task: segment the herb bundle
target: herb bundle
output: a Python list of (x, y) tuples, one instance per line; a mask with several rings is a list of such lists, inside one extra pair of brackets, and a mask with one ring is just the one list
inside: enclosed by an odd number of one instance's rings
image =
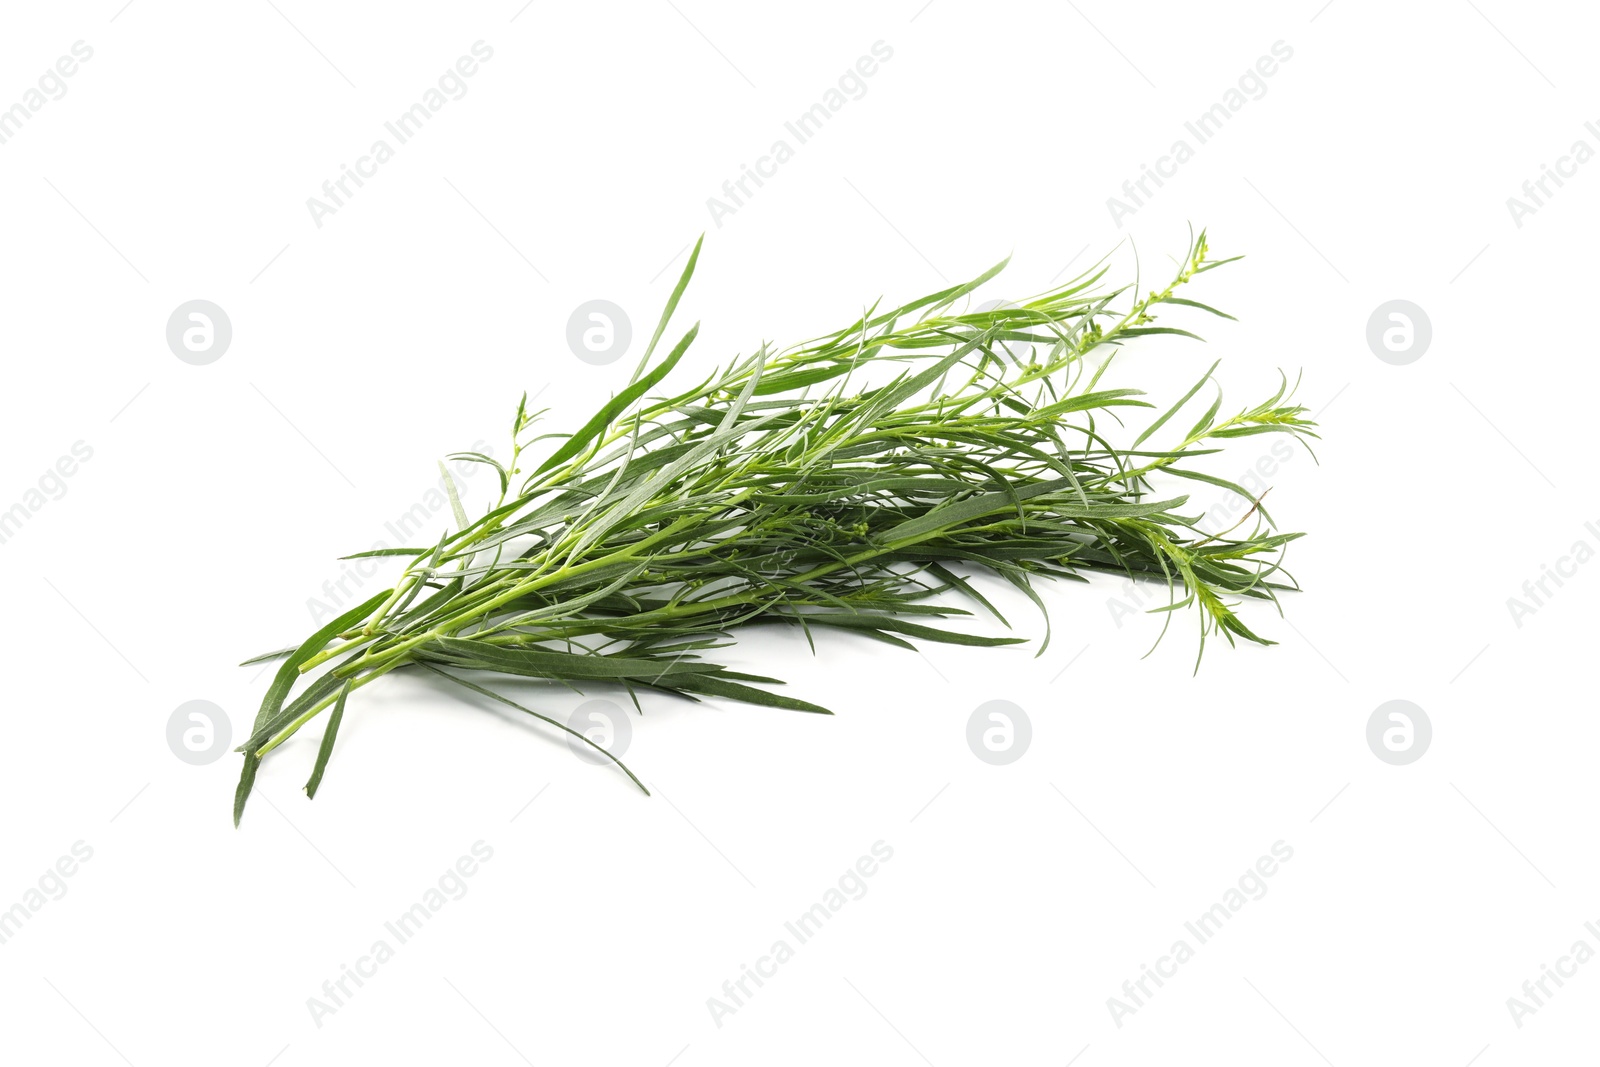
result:
[[(697, 337), (697, 323), (657, 362), (654, 355), (699, 260), (697, 244), (629, 384), (574, 433), (538, 436), (524, 397), (513, 422), (510, 464), (473, 452), (450, 457), (492, 466), (502, 489), (496, 506), (469, 520), (445, 474), (457, 527), (432, 546), (359, 553), (410, 557), (395, 586), (327, 624), (299, 645), (251, 661), (283, 659), (247, 741), (233, 815), (237, 824), (262, 759), (322, 712), (331, 711), (306, 792), (316, 795), (350, 693), (394, 671), (425, 672), (524, 712), (597, 748), (582, 734), (467, 677), (466, 672), (625, 688), (637, 708), (640, 690), (827, 714), (826, 708), (769, 690), (777, 679), (734, 671), (709, 659), (735, 626), (766, 623), (851, 632), (906, 649), (911, 639), (993, 647), (1023, 638), (978, 636), (929, 623), (969, 613), (939, 595), (959, 596), (1006, 622), (960, 571), (997, 574), (1045, 610), (1031, 582), (1038, 576), (1086, 581), (1085, 570), (1164, 581), (1170, 598), (1158, 611), (1197, 608), (1201, 652), (1210, 633), (1269, 645), (1235, 614), (1237, 598), (1270, 599), (1293, 582), (1282, 570), (1282, 549), (1299, 534), (1277, 533), (1258, 499), (1252, 533), (1203, 534), (1181, 495), (1159, 498), (1151, 477), (1175, 476), (1250, 495), (1244, 488), (1188, 466), (1230, 439), (1264, 433), (1316, 436), (1286, 381), (1266, 402), (1223, 417), (1220, 392), (1181, 436), (1167, 424), (1201, 394), (1217, 364), (1124, 447), (1107, 437), (1120, 412), (1152, 407), (1137, 389), (1100, 385), (1123, 342), (1152, 335), (1196, 335), (1155, 321), (1158, 308), (1224, 314), (1177, 293), (1194, 278), (1231, 260), (1210, 260), (1202, 232), (1165, 288), (1140, 297), (1138, 284), (1106, 290), (1104, 264), (1026, 303), (966, 312), (957, 306), (1007, 265), (891, 310), (872, 307), (839, 331), (779, 352), (765, 345), (679, 393), (656, 395)], [(535, 465), (528, 450), (551, 439), (560, 441)], [(291, 700), (302, 674), (313, 678)]]

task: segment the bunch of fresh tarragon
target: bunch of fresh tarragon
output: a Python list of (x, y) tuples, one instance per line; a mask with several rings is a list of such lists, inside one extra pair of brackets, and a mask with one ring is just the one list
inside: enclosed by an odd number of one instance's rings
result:
[(1203, 534), (1181, 495), (1161, 497), (1150, 483), (1174, 475), (1250, 495), (1241, 487), (1189, 466), (1227, 439), (1269, 432), (1314, 437), (1303, 407), (1290, 404), (1288, 382), (1263, 403), (1223, 417), (1220, 392), (1182, 433), (1168, 424), (1203, 391), (1217, 365), (1124, 445), (1118, 415), (1149, 407), (1137, 389), (1102, 385), (1120, 344), (1148, 335), (1196, 335), (1154, 321), (1168, 307), (1223, 314), (1178, 294), (1190, 280), (1230, 260), (1210, 261), (1202, 232), (1166, 288), (1139, 297), (1138, 286), (1103, 290), (1104, 264), (1028, 302), (961, 311), (971, 293), (1006, 266), (890, 310), (870, 309), (835, 333), (780, 351), (765, 345), (685, 389), (665, 386), (697, 336), (694, 326), (659, 360), (655, 353), (696, 266), (697, 244), (629, 384), (573, 433), (533, 436), (537, 414), (518, 407), (509, 464), (472, 452), (451, 458), (488, 464), (499, 474), (500, 500), (473, 520), (451, 492), (456, 528), (430, 547), (383, 550), (410, 558), (395, 586), (330, 622), (298, 646), (260, 658), (283, 660), (246, 743), (234, 814), (237, 823), (261, 760), (316, 716), (332, 709), (306, 792), (316, 794), (350, 693), (394, 671), (429, 672), (575, 734), (567, 725), (484, 687), (485, 674), (619, 687), (695, 698), (716, 697), (813, 713), (827, 709), (765, 689), (779, 680), (731, 670), (709, 658), (738, 626), (762, 623), (849, 631), (906, 649), (911, 639), (994, 646), (1022, 639), (968, 634), (928, 623), (967, 613), (939, 595), (955, 594), (999, 615), (968, 579), (986, 571), (1012, 583), (1043, 609), (1032, 579), (1103, 571), (1163, 581), (1171, 592), (1161, 611), (1196, 606), (1202, 632), (1265, 643), (1234, 612), (1238, 598), (1267, 598), (1293, 583), (1280, 570), (1283, 546), (1297, 534), (1275, 533), (1258, 499), (1249, 535)]

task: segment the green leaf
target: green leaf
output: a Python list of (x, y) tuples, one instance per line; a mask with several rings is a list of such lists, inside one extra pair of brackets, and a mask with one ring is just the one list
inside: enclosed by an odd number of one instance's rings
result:
[(296, 650), (296, 646), (292, 646), (256, 656), (241, 662), (238, 666), (247, 666), (283, 658), (291, 654)]
[(346, 560), (375, 557), (400, 556), (419, 556), (428, 553), (432, 549), (424, 548), (380, 548), (349, 554), (338, 558)]
[(341, 723), (347, 698), (352, 688), (352, 683), (347, 682), (340, 691), (337, 701), (332, 710), (318, 753), (312, 774), (304, 788), (308, 798), (314, 799), (333, 749), (338, 730)]
[(664, 361), (648, 374), (632, 384), (615, 397), (537, 468), (535, 475), (541, 475), (575, 456), (595, 438), (611, 426), (618, 415), (629, 408), (634, 402), (669, 373), (696, 337), (699, 327), (697, 322), (684, 336)]
[(457, 685), (493, 699), (525, 713), (576, 737), (614, 763), (648, 796), (650, 792), (631, 770), (608, 750), (596, 744), (584, 734), (553, 718), (534, 711), (486, 688), (427, 664), (422, 664), (425, 668)]
[(447, 491), (448, 497), (458, 529), (465, 529), (469, 524), (469, 520), (461, 503), (456, 485), (449, 471), (442, 461), (438, 461), (438, 467)]
[(834, 714), (829, 709), (803, 700), (782, 696), (726, 679), (719, 675), (686, 674), (672, 677), (670, 688), (725, 697), (747, 703), (782, 709), (827, 715)]
[(455, 638), (440, 638), (418, 649), (420, 655), (461, 666), (523, 676), (555, 679), (638, 680), (652, 679), (682, 673), (704, 672), (708, 666), (693, 660), (677, 660), (662, 662), (657, 659), (578, 654), (549, 650), (511, 648)]
[(893, 616), (868, 614), (841, 614), (808, 612), (801, 616), (807, 624), (832, 626), (838, 628), (896, 632), (910, 636), (943, 643), (983, 647), (994, 647), (1027, 642), (1025, 638), (972, 635), (930, 627)]
[[(277, 714), (297, 678), (300, 666), (319, 652), (338, 634), (363, 621), (389, 597), (389, 591), (384, 591), (331, 621), (306, 639), (279, 669), (264, 698), (255, 720), (253, 733), (261, 728)], [(234, 825), (238, 826), (253, 783), (259, 758), (252, 748), (245, 752), (245, 763), (236, 792), (233, 815)]]
[(1173, 405), (1159, 418), (1135, 439), (1131, 447), (1136, 448), (1161, 428), (1172, 416), (1192, 399), (1206, 381), (1210, 379), (1220, 362), (1220, 360), (1213, 363), (1204, 375)]
[(1208, 305), (1190, 299), (1175, 297), (1168, 297), (1162, 302), (1172, 304), (1192, 307), (1200, 309), (1219, 317), (1233, 321), (1238, 321), (1235, 317)]
[(576, 455), (596, 436), (610, 425), (617, 415), (624, 411), (636, 400), (665, 377), (677, 363), (697, 335), (699, 323), (692, 327), (666, 359), (652, 371), (640, 378), (640, 373), (648, 363), (694, 271), (704, 239), (703, 234), (696, 243), (683, 272), (668, 301), (649, 344), (635, 372), (634, 379), (626, 389), (609, 403), (535, 471), (536, 476), (544, 473)]

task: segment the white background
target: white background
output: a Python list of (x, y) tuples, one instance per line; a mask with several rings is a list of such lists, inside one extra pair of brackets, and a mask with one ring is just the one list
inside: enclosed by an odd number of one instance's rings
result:
[[(895, 3), (374, 4), (107, 2), (8, 7), (0, 44), (0, 106), (10, 107), (80, 39), (94, 55), (0, 150), (5, 386), (0, 509), (18, 503), (79, 440), (94, 454), (5, 544), (2, 908), (13, 906), (79, 840), (94, 853), (0, 950), (0, 1045), (8, 1062), (101, 1064), (564, 1063), (1032, 1063), (1493, 1064), (1573, 1061), (1592, 1046), (1600, 964), (1586, 965), (1518, 1028), (1505, 1002), (1600, 921), (1600, 867), (1594, 856), (1592, 612), (1600, 566), (1585, 565), (1518, 627), (1506, 603), (1600, 524), (1591, 468), (1597, 165), (1584, 167), (1518, 227), (1505, 203), (1598, 120), (1592, 14), (1573, 4), (1455, 3)], [(1158, 338), (1127, 351), (1118, 382), (1174, 395), (1218, 356), (1230, 406), (1257, 402), (1286, 368), (1323, 425), (1317, 464), (1301, 452), (1271, 477), (1273, 515), (1307, 536), (1289, 558), (1306, 591), (1245, 615), (1277, 648), (1210, 646), (1196, 676), (1191, 615), (1146, 659), (1160, 617), (1112, 620), (1118, 580), (1045, 587), (1056, 628), (1050, 649), (902, 651), (836, 636), (810, 655), (798, 633), (751, 634), (733, 656), (839, 712), (832, 719), (712, 702), (650, 701), (625, 758), (658, 792), (648, 799), (536, 728), (415, 679), (388, 679), (353, 700), (320, 796), (303, 796), (319, 724), (267, 759), (241, 830), (228, 819), (238, 756), (194, 768), (168, 751), (166, 720), (185, 700), (214, 700), (243, 737), (269, 677), (233, 664), (313, 630), (308, 601), (436, 482), (435, 459), (483, 439), (500, 453), (518, 394), (537, 391), (555, 429), (572, 429), (625, 380), (696, 235), (709, 235), (678, 326), (703, 321), (685, 378), (768, 339), (784, 344), (840, 326), (880, 294), (898, 303), (1016, 255), (992, 296), (1022, 297), (1116, 249), (1117, 276), (1166, 273), (1193, 222), (1239, 264), (1204, 276), (1191, 292), (1241, 320), (1188, 320), (1210, 343)], [(316, 227), (305, 204), (480, 39), (494, 58), (343, 207)], [(894, 52), (823, 130), (719, 228), (705, 206), (879, 40)], [(866, 888), (720, 1027), (706, 1006), (879, 840), (894, 850)], [(1294, 850), (1266, 887), (1120, 1028), (1106, 1006), (1279, 840)], [(1281, 40), (1294, 54), (1155, 197), (1117, 227), (1105, 205)], [(494, 854), (430, 923), (318, 1027), (307, 1005), (480, 839)], [(568, 314), (593, 297), (627, 308), (636, 334), (630, 359), (592, 368), (566, 348)], [(234, 341), (211, 366), (180, 363), (163, 336), (172, 309), (200, 297), (227, 310)], [(1034, 738), (1021, 761), (991, 768), (966, 748), (967, 717), (993, 698), (1025, 708)], [(1400, 297), (1426, 309), (1434, 340), (1410, 366), (1381, 363), (1364, 340), (1373, 308)], [(1391, 698), (1422, 706), (1435, 735), (1420, 761), (1390, 767), (1366, 747), (1367, 718)], [(1042, 633), (1036, 613), (989, 582), (1019, 632)], [(1217, 472), (1236, 477), (1268, 449), (1242, 440)], [(539, 707), (565, 716), (582, 696), (521, 689)], [(465, 483), (469, 511), (489, 503), (486, 471)]]

